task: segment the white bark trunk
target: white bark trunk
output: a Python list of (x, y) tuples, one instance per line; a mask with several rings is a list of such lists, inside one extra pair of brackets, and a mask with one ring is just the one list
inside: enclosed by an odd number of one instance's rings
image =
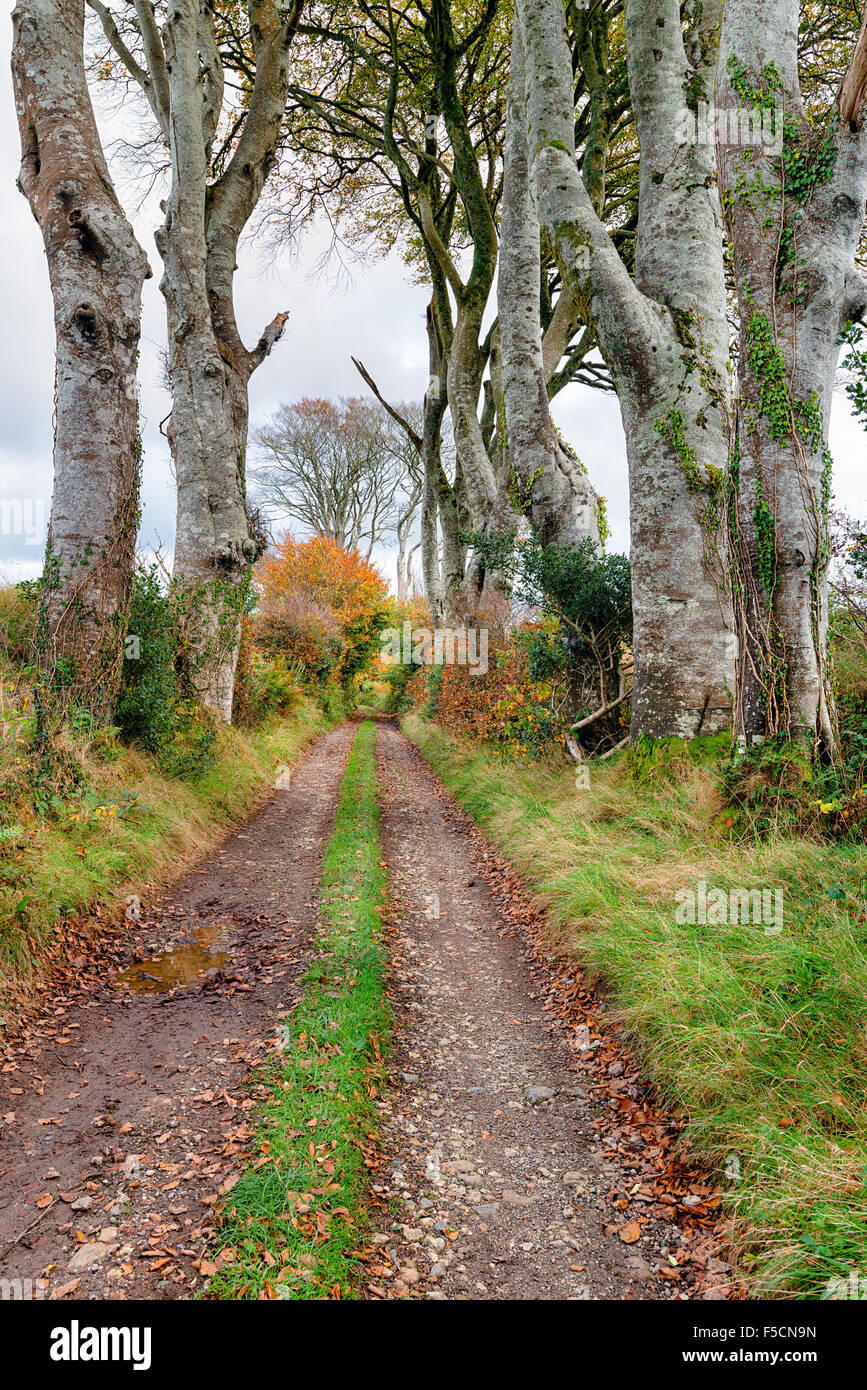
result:
[[(738, 406), (738, 490), (734, 512), (734, 577), (740, 648), (736, 688), (736, 731), (750, 742), (757, 736), (784, 735), (806, 740), (816, 737), (831, 757), (836, 747), (827, 665), (830, 460), (827, 438), (840, 331), (848, 319), (864, 319), (864, 279), (855, 266), (867, 192), (867, 133), (864, 122), (863, 35), (841, 101), (841, 119), (831, 125), (826, 145), (808, 128), (798, 83), (798, 5), (795, 0), (754, 0), (726, 9), (719, 51), (718, 98), (722, 112), (747, 111), (759, 101), (786, 111), (783, 156), (767, 144), (739, 145), (728, 135), (720, 150), (720, 176), (730, 224), (741, 321)], [(799, 178), (791, 155), (802, 149)]]
[(136, 7), (145, 49), (147, 72), (135, 67), (119, 47), (101, 0), (90, 0), (118, 56), (145, 91), (171, 154), (171, 189), (156, 240), (165, 267), (161, 285), (167, 308), (173, 409), (169, 430), (178, 488), (174, 575), (186, 591), (189, 610), (187, 671), (200, 698), (218, 717), (230, 721), (242, 611), (256, 548), (246, 507), (245, 484), (249, 378), (280, 336), (287, 315), (278, 315), (251, 352), (244, 346), (235, 323), (232, 288), (239, 238), (255, 207), (275, 157), (288, 91), (289, 51), (300, 16), (302, 0), (281, 7), (275, 0), (249, 0), (249, 41), (256, 74), (233, 158), (215, 183), (209, 184), (210, 152), (223, 100), (223, 75), (215, 35), (214, 10), (208, 0), (167, 0), (165, 23), (160, 31), (145, 0)]
[[(547, 383), (563, 353), (550, 354), (548, 374), (544, 366), (540, 308), (540, 229), (529, 185), (524, 64), (520, 28), (516, 22), (514, 28), (504, 156), (505, 162), (498, 297), (502, 360), (502, 388), (509, 456), (531, 523), (543, 544), (576, 550), (587, 539), (599, 544), (598, 499), (581, 464), (561, 443), (554, 428), (549, 409)], [(560, 300), (569, 306), (567, 292)]]
[(43, 647), (40, 658), (72, 700), (111, 720), (119, 681), (138, 518), (140, 447), (136, 372), (143, 281), (151, 272), (115, 195), (94, 119), (84, 68), (84, 0), (20, 0), (14, 11), (13, 79), (22, 150), (19, 185), (39, 223), (45, 245), (53, 299), (57, 350), (53, 495), (43, 588)]
[[(632, 735), (694, 737), (724, 730), (730, 717), (733, 644), (724, 578), (722, 498), (728, 455), (727, 354), (721, 218), (714, 183), (713, 151), (696, 144), (675, 145), (673, 138), (690, 83), (703, 80), (707, 65), (694, 70), (686, 57), (677, 0), (627, 0), (626, 27), (631, 91), (641, 143), (641, 175), (636, 280), (632, 281), (594, 210), (575, 163), (571, 57), (560, 0), (524, 0), (519, 11), (525, 58), (530, 179), (540, 220), (555, 250), (565, 285), (586, 321), (591, 318), (620, 398), (630, 471), (635, 666)], [(714, 6), (710, 5), (706, 22), (712, 31)]]

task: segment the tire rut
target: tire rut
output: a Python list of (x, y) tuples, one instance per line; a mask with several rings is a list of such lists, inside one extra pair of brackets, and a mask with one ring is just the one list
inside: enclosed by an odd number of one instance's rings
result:
[(295, 764), (288, 789), (281, 789), (206, 862), (151, 905), (135, 925), (131, 964), (148, 979), (146, 959), (172, 948), (188, 949), (203, 938), (218, 941), (220, 965), (206, 972), (194, 988), (169, 994), (132, 991), (116, 979), (71, 996), (56, 992), (40, 1019), (0, 1054), (0, 1278), (29, 1280), (35, 1297), (184, 1298), (198, 1281), (195, 1264), (207, 1244), (214, 1203), (230, 1187), (252, 1130), (247, 1121), (255, 1100), (243, 1083), (276, 1029), (277, 1018), (295, 1004), (297, 980), (311, 951), (321, 859), (329, 838), (344, 765), (357, 725), (349, 723), (320, 737)]
[(378, 1203), (401, 1212), (376, 1234), (368, 1261), (367, 1296), (499, 1300), (612, 1299), (665, 1297), (648, 1283), (647, 1260), (603, 1229), (612, 1222), (607, 1195), (615, 1180), (629, 1181), (601, 1146), (584, 1086), (568, 1064), (570, 1054), (560, 1026), (544, 1011), (519, 941), (473, 859), (474, 851), (466, 821), (413, 745), (394, 728), (382, 723), (378, 738), (384, 858), (388, 866), (397, 1010), (405, 1023), (398, 1036), (391, 1094), (382, 1103), (384, 1164), (373, 1186)]

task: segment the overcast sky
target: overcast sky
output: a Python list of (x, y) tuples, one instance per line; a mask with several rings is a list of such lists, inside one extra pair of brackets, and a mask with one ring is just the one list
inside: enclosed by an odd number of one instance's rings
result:
[[(353, 287), (332, 290), (327, 283), (308, 279), (326, 241), (321, 233), (308, 238), (297, 258), (264, 261), (251, 244), (242, 249), (235, 293), (240, 329), (250, 346), (277, 311), (289, 309), (290, 317), (284, 337), (251, 381), (251, 424), (261, 423), (283, 399), (363, 393), (366, 389), (352, 366), (350, 355), (360, 356), (388, 398), (421, 398), (427, 383), (424, 288), (413, 284), (399, 256), (355, 271)], [(8, 63), (4, 57), (0, 101), (0, 297), (5, 328), (0, 349), (0, 500), (21, 499), (25, 534), (3, 534), (9, 505), (0, 519), (0, 581), (39, 573), (52, 481), (53, 324), (50, 294), (40, 232), (15, 183), (20, 155)], [(151, 549), (159, 539), (170, 556), (174, 532), (174, 488), (167, 444), (157, 428), (171, 406), (162, 384), (159, 352), (165, 338), (163, 307), (159, 290), (160, 265), (151, 234), (159, 216), (152, 204), (135, 219), (135, 229), (155, 273), (145, 286), (141, 364), (141, 393), (144, 442), (142, 548)], [(616, 399), (595, 390), (572, 386), (559, 395), (553, 409), (559, 428), (580, 454), (598, 491), (607, 498), (613, 550), (628, 550), (628, 487), (623, 436)], [(838, 398), (832, 418), (831, 447), (835, 458), (835, 503), (864, 516), (864, 433), (850, 415), (845, 398)], [(2, 52), (9, 53), (11, 26), (7, 14), (2, 21)], [(389, 579), (393, 579), (390, 554), (376, 556)], [(119, 185), (125, 207), (133, 206), (132, 192)]]

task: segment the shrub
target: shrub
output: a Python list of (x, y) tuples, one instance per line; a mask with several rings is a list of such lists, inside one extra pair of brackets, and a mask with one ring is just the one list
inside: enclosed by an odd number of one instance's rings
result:
[(179, 703), (175, 708), (173, 724), (170, 734), (163, 739), (157, 751), (157, 758), (160, 769), (165, 775), (180, 779), (191, 780), (201, 777), (213, 767), (217, 736), (217, 732), (213, 716), (199, 705)]
[(810, 749), (796, 742), (780, 738), (753, 747), (744, 755), (734, 753), (722, 769), (721, 784), (727, 800), (727, 828), (749, 835), (799, 834), (815, 839), (863, 839), (867, 820), (867, 794), (862, 787), (847, 787), (841, 766), (824, 766), (810, 756)]
[(255, 618), (255, 633), (262, 650), (302, 667), (310, 681), (320, 684), (334, 678), (348, 691), (356, 675), (367, 667), (379, 644), (379, 634), (385, 623), (387, 586), (378, 571), (357, 553), (347, 551), (330, 539), (317, 536), (301, 544), (289, 536), (260, 564), (256, 578), (260, 599)]
[(295, 711), (304, 700), (299, 667), (288, 666), (282, 656), (267, 658), (257, 651), (250, 618), (246, 614), (242, 620), (242, 633), (236, 672), (233, 705), (233, 723), (250, 728), (260, 726), (270, 715), (288, 715)]
[[(626, 556), (602, 554), (588, 537), (577, 549), (543, 545), (535, 533), (525, 536), (507, 535), (492, 539), (476, 533), (469, 538), (488, 568), (511, 584), (513, 597), (547, 618), (550, 636), (545, 643), (537, 638), (535, 661), (547, 661), (549, 677), (556, 672), (564, 686), (563, 715), (569, 725), (615, 699), (620, 694), (622, 658), (631, 640), (632, 623), (630, 562)], [(619, 738), (620, 717), (614, 713), (591, 725), (582, 736), (595, 748)], [(554, 651), (557, 644), (561, 649), (561, 657)]]
[(179, 617), (173, 589), (162, 585), (156, 565), (136, 570), (133, 583), (116, 719), (121, 736), (126, 742), (138, 744), (155, 755), (161, 770), (170, 777), (193, 778), (200, 776), (212, 766), (217, 733), (212, 717), (197, 703), (194, 693), (184, 689), (179, 669)]
[(116, 718), (122, 737), (128, 742), (137, 743), (156, 754), (173, 735), (180, 696), (178, 675), (175, 668), (177, 645), (177, 626), (170, 595), (162, 586), (156, 565), (146, 569), (139, 569), (134, 576), (128, 622), (128, 632)]
[(472, 667), (456, 665), (436, 665), (415, 670), (405, 688), (405, 695), (411, 706), (428, 719), (435, 719), (443, 728), (513, 756), (549, 753), (563, 748), (563, 724), (550, 681), (535, 679), (530, 672), (531, 633), (538, 633), (538, 629), (523, 629), (499, 649), (489, 652), (489, 670), (484, 674), (474, 674)]

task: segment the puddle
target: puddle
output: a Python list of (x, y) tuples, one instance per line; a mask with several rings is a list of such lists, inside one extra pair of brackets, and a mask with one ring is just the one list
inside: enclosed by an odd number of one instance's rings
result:
[(136, 962), (118, 975), (113, 982), (115, 986), (123, 986), (135, 992), (154, 993), (168, 993), (180, 988), (196, 988), (208, 971), (228, 968), (231, 956), (227, 950), (220, 949), (225, 922), (200, 926), (191, 938), (175, 948)]

